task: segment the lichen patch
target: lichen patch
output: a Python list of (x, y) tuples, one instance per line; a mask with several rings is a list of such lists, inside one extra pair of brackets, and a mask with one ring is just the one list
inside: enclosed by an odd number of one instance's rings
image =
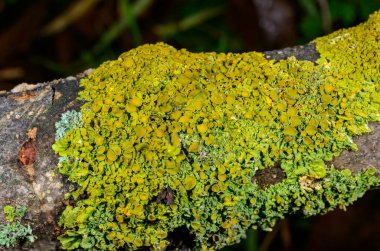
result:
[[(358, 146), (352, 141), (353, 136), (369, 132), (368, 122), (380, 122), (379, 84), (380, 80), (379, 66), (380, 11), (371, 16), (368, 22), (353, 28), (340, 31), (314, 41), (320, 57), (315, 63), (290, 57), (278, 62), (266, 59), (262, 53), (192, 53), (185, 50), (178, 50), (166, 44), (144, 45), (123, 54), (116, 60), (105, 62), (81, 81), (80, 99), (85, 101), (80, 113), (71, 112), (65, 115), (60, 123), (58, 137), (53, 149), (62, 157), (58, 167), (77, 187), (68, 195), (78, 202), (73, 206), (68, 206), (61, 216), (60, 224), (67, 230), (60, 238), (63, 249), (80, 249), (115, 250), (119, 248), (134, 250), (144, 247), (160, 250), (173, 246), (172, 234), (182, 228), (193, 237), (192, 248), (199, 250), (216, 249), (239, 242), (248, 228), (255, 227), (270, 230), (278, 219), (298, 210), (307, 216), (328, 211), (336, 207), (344, 207), (363, 195), (366, 190), (380, 183), (372, 168), (354, 175), (346, 171), (338, 171), (326, 164), (345, 149), (355, 150)], [(251, 178), (280, 162), (284, 178), (262, 189)]]

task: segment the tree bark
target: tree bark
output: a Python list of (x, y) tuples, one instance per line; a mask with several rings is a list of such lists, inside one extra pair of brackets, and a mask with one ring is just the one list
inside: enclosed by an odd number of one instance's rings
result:
[[(71, 109), (79, 110), (80, 102), (76, 100), (77, 94), (80, 89), (79, 84), (80, 79), (85, 76), (86, 72), (76, 76), (33, 85), (21, 84), (10, 91), (0, 93), (0, 210), (6, 205), (24, 205), (28, 207), (28, 212), (24, 222), (32, 227), (34, 232), (39, 238), (32, 246), (19, 247), (15, 250), (59, 250), (59, 243), (55, 237), (60, 234), (60, 229), (57, 224), (61, 212), (65, 205), (64, 194), (69, 191), (70, 185), (64, 177), (58, 173), (56, 166), (58, 159), (51, 148), (55, 137), (55, 123), (59, 120), (62, 113)], [(376, 168), (380, 174), (380, 144), (378, 144), (380, 137), (380, 123), (369, 123), (373, 132), (356, 137), (353, 141), (359, 146), (357, 152), (345, 151), (332, 162), (337, 169), (348, 168), (355, 173), (371, 166)], [(314, 44), (303, 45), (264, 53), (267, 58), (278, 60), (293, 56), (301, 60), (315, 61), (319, 56)], [(5, 222), (4, 214), (0, 213), (0, 225)], [(269, 171), (277, 172), (272, 167)]]

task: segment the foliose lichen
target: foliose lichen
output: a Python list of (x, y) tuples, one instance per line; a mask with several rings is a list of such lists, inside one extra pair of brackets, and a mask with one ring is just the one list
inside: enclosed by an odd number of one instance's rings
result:
[[(344, 208), (380, 182), (372, 168), (354, 175), (348, 170), (340, 171), (326, 163), (346, 149), (357, 149), (351, 137), (369, 132), (368, 121), (380, 121), (380, 42), (380, 12), (376, 12), (366, 23), (353, 28), (338, 31), (314, 41), (320, 56), (316, 63), (297, 60), (293, 57), (277, 62), (265, 59), (262, 53), (253, 52), (240, 54), (194, 53), (177, 49), (162, 43), (141, 46), (121, 55), (117, 60), (105, 62), (85, 79), (81, 81), (80, 99), (86, 101), (81, 110), (84, 126), (70, 130), (53, 147), (59, 155), (70, 157), (59, 163), (59, 170), (79, 187), (69, 194), (77, 201), (75, 206), (67, 206), (59, 222), (66, 231), (59, 238), (64, 249), (116, 250), (123, 247), (131, 251), (145, 246), (155, 250), (163, 250), (173, 245), (171, 235), (179, 229), (186, 229), (194, 237), (192, 249), (214, 250), (240, 241), (248, 228), (271, 229), (277, 220), (299, 210), (308, 216), (326, 212), (337, 207)], [(286, 178), (279, 183), (261, 189), (253, 179), (255, 172), (279, 164), (286, 174)]]
[(81, 113), (74, 110), (71, 110), (66, 112), (61, 115), (61, 119), (55, 124), (56, 130), (56, 134), (55, 139), (56, 141), (64, 137), (67, 132), (75, 128), (79, 128), (83, 126), (83, 122)]
[(32, 229), (29, 225), (25, 225), (20, 222), (25, 215), (28, 209), (24, 206), (17, 206), (16, 208), (10, 205), (6, 205), (3, 209), (3, 212), (8, 222), (7, 224), (0, 224), (0, 248), (8, 248), (13, 247), (20, 241), (25, 240), (30, 243), (32, 243), (38, 238), (33, 234)]

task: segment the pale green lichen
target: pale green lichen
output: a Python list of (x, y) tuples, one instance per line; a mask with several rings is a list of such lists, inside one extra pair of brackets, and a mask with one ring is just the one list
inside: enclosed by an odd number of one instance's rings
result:
[[(61, 119), (57, 122), (55, 123), (56, 133), (55, 139), (56, 141), (60, 139), (65, 136), (68, 132), (74, 129), (83, 127), (84, 124), (82, 119), (82, 115), (81, 113), (74, 110), (71, 110), (66, 112), (61, 115)], [(53, 150), (57, 152), (61, 152), (60, 145), (56, 144), (57, 145), (53, 145)], [(60, 157), (59, 158), (59, 162), (63, 162), (69, 158), (66, 156), (62, 156)]]
[[(326, 212), (338, 206), (344, 208), (380, 182), (372, 169), (353, 175), (347, 170), (339, 171), (325, 164), (344, 149), (356, 149), (351, 136), (369, 132), (368, 121), (380, 121), (379, 86), (380, 79), (379, 66), (380, 12), (376, 12), (366, 23), (347, 30), (342, 30), (314, 41), (321, 56), (316, 63), (297, 60), (293, 57), (277, 62), (265, 59), (264, 54), (255, 52), (239, 54), (191, 53), (185, 50), (177, 50), (165, 44), (145, 45), (125, 53), (116, 60), (104, 63), (80, 83), (84, 88), (79, 97), (87, 102), (81, 108), (83, 126), (70, 130), (53, 147), (60, 156), (71, 156), (59, 164), (61, 172), (79, 187), (70, 194), (76, 199), (81, 195), (75, 206), (68, 206), (62, 215), (60, 223), (67, 231), (59, 237), (64, 249), (77, 249), (116, 250), (122, 247), (133, 250), (145, 246), (161, 251), (172, 244), (170, 235), (178, 229), (185, 228), (194, 236), (194, 249), (211, 250), (238, 242), (249, 228), (271, 229), (277, 220), (292, 212), (301, 211), (307, 216)], [(279, 162), (287, 177), (282, 182), (262, 189), (252, 179), (258, 170), (270, 167)]]
[(37, 238), (32, 232), (32, 228), (28, 225), (26, 226), (21, 223), (22, 218), (25, 216), (27, 209), (25, 206), (19, 206), (15, 208), (9, 205), (5, 205), (3, 209), (4, 215), (5, 213), (6, 219), (10, 222), (7, 224), (0, 224), (0, 248), (7, 248), (14, 247), (19, 241), (24, 240), (28, 241), (29, 243), (33, 243)]
[(75, 128), (79, 128), (83, 126), (83, 122), (81, 113), (74, 110), (73, 110), (65, 112), (61, 115), (61, 119), (55, 124), (56, 130), (56, 134), (55, 139), (56, 141), (62, 138), (66, 133)]

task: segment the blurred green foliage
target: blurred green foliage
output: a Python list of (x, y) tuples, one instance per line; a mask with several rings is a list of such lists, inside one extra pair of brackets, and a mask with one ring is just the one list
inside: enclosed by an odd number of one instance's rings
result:
[[(327, 32), (341, 28), (346, 28), (363, 21), (367, 19), (369, 15), (380, 8), (380, 0), (323, 0), (296, 0), (303, 14), (300, 18), (299, 28), (300, 34), (299, 43), (305, 43), (315, 38), (324, 34)], [(323, 20), (324, 15), (330, 19), (330, 26), (327, 31), (324, 29)], [(322, 9), (321, 11), (320, 4), (321, 2), (325, 2), (327, 6), (324, 14)]]

